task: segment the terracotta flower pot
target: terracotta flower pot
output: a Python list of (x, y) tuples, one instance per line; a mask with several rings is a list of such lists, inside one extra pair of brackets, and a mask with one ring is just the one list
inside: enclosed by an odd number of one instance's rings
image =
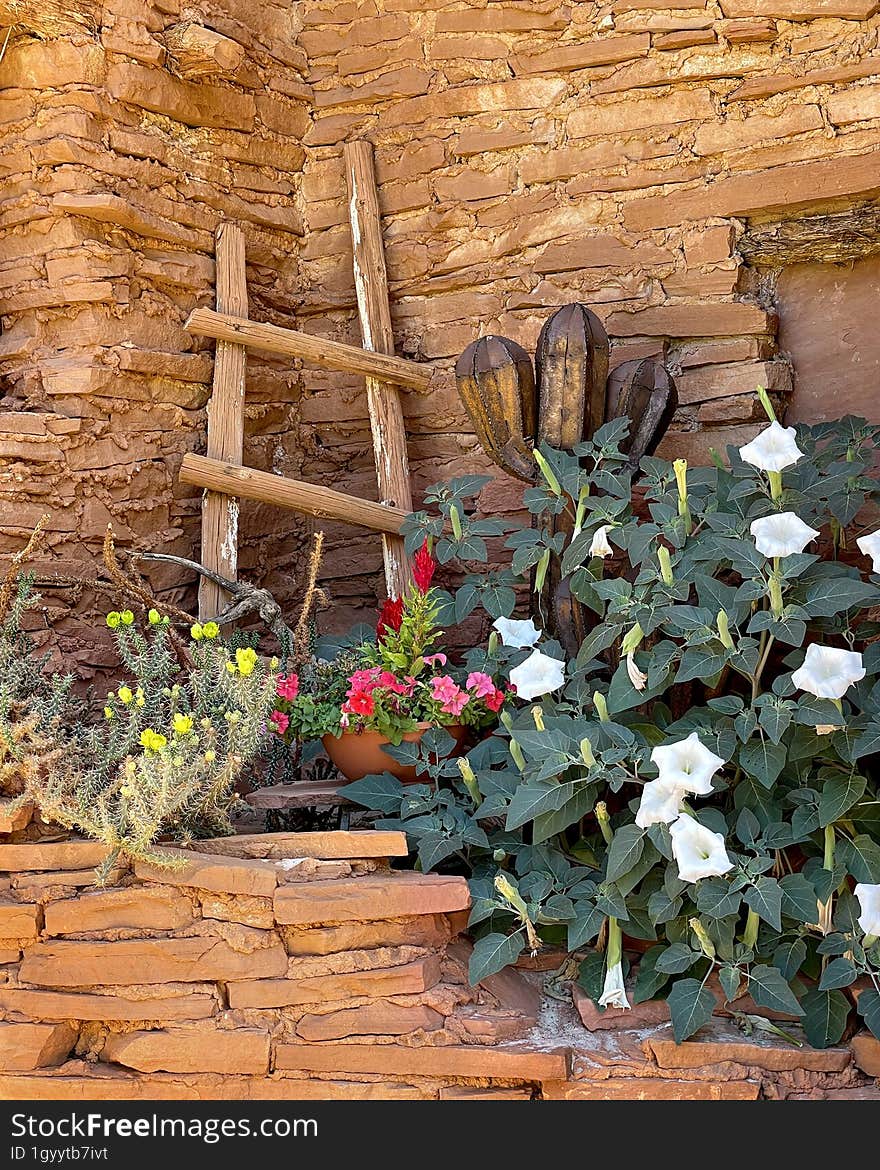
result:
[[(322, 738), (323, 746), (333, 764), (350, 781), (358, 780), (369, 774), (389, 772), (405, 784), (417, 782), (417, 771), (415, 765), (404, 765), (383, 749), (390, 743), (388, 739), (376, 731), (367, 730), (361, 732), (345, 731), (338, 738), (329, 733)], [(462, 753), (467, 735), (467, 728), (461, 725), (450, 725), (443, 728), (457, 741), (448, 755), (455, 756)], [(419, 742), (426, 731), (435, 725), (421, 722), (416, 729), (403, 735), (405, 742)]]

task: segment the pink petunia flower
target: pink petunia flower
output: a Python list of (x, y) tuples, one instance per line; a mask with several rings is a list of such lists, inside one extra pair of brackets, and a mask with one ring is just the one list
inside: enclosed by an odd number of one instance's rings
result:
[(424, 661), (426, 665), (432, 666), (436, 665), (445, 666), (448, 660), (446, 655), (442, 652), (438, 652), (424, 657), (423, 661)]
[(275, 732), (280, 736), (284, 735), (288, 729), (290, 720), (287, 714), (276, 710), (271, 713), (270, 720), (270, 725)]
[(464, 708), (470, 701), (470, 697), (464, 690), (458, 689), (458, 694), (448, 700), (442, 704), (441, 709), (444, 713), (459, 716)]
[(457, 697), (461, 690), (449, 675), (443, 675), (430, 679), (429, 684), (433, 699), (442, 703), (446, 702)]
[(279, 675), (276, 685), (276, 692), (277, 696), (289, 701), (295, 700), (299, 692), (299, 682), (298, 675), (293, 672), (287, 676), (283, 675)]
[(473, 691), (476, 698), (484, 698), (494, 694), (496, 688), (491, 677), (483, 672), (473, 672), (468, 675), (466, 682), (466, 686), (469, 691)]

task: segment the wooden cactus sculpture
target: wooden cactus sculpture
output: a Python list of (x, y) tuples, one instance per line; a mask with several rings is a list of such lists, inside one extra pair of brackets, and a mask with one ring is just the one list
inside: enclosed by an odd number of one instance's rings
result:
[(515, 342), (503, 337), (491, 335), (476, 340), (466, 348), (456, 364), (455, 373), (458, 392), (470, 416), (477, 436), (484, 450), (495, 463), (514, 476), (531, 482), (535, 478), (536, 468), (530, 449), (536, 433), (536, 407), (535, 380), (531, 359), (526, 351)]
[[(587, 306), (577, 303), (563, 306), (545, 322), (538, 339), (536, 357), (538, 392), (538, 441), (568, 451), (593, 434), (604, 421), (609, 354), (608, 336), (600, 320)], [(568, 655), (575, 656), (588, 630), (588, 616), (583, 606), (571, 595), (568, 582), (561, 576), (558, 559), (552, 558), (542, 597), (536, 600), (543, 611), (539, 616), (547, 629), (560, 640)], [(563, 512), (552, 520), (552, 532), (565, 531), (570, 538), (574, 518)]]
[(629, 436), (620, 447), (629, 454), (629, 466), (635, 470), (643, 456), (652, 454), (666, 431), (678, 405), (678, 397), (675, 384), (659, 356), (623, 362), (608, 377), (606, 418), (627, 417), (631, 420)]

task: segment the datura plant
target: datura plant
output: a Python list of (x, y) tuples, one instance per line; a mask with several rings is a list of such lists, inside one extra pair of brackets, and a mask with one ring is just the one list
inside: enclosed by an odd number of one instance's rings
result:
[[(854, 1002), (869, 1029), (880, 1038), (880, 629), (871, 612), (880, 602), (880, 532), (875, 531), (880, 484), (872, 475), (880, 445), (880, 429), (858, 419), (794, 428), (777, 423), (766, 393), (758, 391), (771, 423), (749, 443), (704, 467), (644, 457), (635, 489), (619, 446), (629, 424), (616, 419), (569, 453), (541, 447), (535, 454), (541, 475), (524, 496), (532, 527), (474, 519), (472, 499), (486, 482), (473, 476), (431, 489), (429, 506), (406, 522), (410, 548), (433, 536), (440, 560), (463, 560), (470, 573), (445, 603), (460, 621), (481, 605), (495, 624), (487, 644), (468, 653), (471, 668), (508, 678), (517, 694), (497, 731), (457, 762), (408, 744), (397, 750), (421, 752), (429, 783), (404, 786), (387, 775), (368, 777), (345, 790), (352, 798), (386, 814), (380, 825), (407, 830), (420, 867), (464, 871), (472, 882), (473, 982), (543, 945), (565, 946), (580, 961), (579, 983), (602, 1011), (665, 997), (679, 1042), (696, 1031), (720, 1004), (748, 994), (756, 1006), (799, 1020), (814, 1047), (837, 1043)], [(553, 560), (572, 595), (592, 612), (592, 626), (573, 660), (544, 633), (539, 589)], [(538, 590), (532, 619), (512, 615), (528, 589)], [(571, 537), (550, 522), (563, 511), (572, 514)], [(499, 537), (489, 573), (486, 535)], [(502, 542), (511, 563), (499, 569)]]

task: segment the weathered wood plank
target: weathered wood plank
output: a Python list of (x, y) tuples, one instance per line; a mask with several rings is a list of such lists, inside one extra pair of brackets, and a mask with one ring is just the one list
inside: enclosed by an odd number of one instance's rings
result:
[[(364, 350), (393, 355), (394, 344), (384, 251), (371, 143), (362, 140), (345, 144), (343, 149), (353, 244), (353, 271)], [(396, 387), (367, 375), (366, 387), (379, 494), (381, 501), (412, 511), (412, 503), (405, 426), (401, 401)], [(403, 540), (398, 536), (384, 535), (383, 555), (388, 597), (400, 597), (409, 585), (411, 574)]]
[(322, 368), (369, 377), (413, 390), (426, 390), (431, 378), (431, 371), (420, 364), (395, 356), (376, 353), (343, 343), (316, 337), (297, 331), (216, 312), (207, 308), (198, 308), (191, 313), (183, 327), (191, 334), (239, 344), (251, 348), (298, 358)]
[[(208, 405), (207, 454), (209, 458), (240, 464), (243, 457), (244, 405), (247, 351), (242, 345), (219, 340), (216, 347), (212, 395)], [(237, 552), (239, 504), (234, 497), (208, 491), (202, 499), (202, 522), (201, 563), (232, 581), (237, 580)], [(246, 318), (248, 311), (245, 247), (245, 239), (240, 227), (232, 222), (218, 226), (216, 237), (216, 311)], [(211, 618), (221, 612), (229, 596), (214, 582), (202, 576), (199, 587), (198, 610), (200, 619)]]
[(344, 521), (380, 532), (398, 535), (407, 512), (402, 509), (362, 499), (324, 487), (192, 454), (185, 454), (180, 473), (180, 482), (292, 510), (320, 518)]

